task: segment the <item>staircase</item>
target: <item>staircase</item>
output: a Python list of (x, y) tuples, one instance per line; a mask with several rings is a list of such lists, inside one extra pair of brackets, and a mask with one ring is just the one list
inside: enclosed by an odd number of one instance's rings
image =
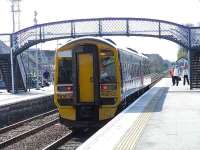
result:
[(10, 91), (12, 89), (11, 76), (10, 61), (9, 54), (0, 54), (0, 68), (2, 72), (3, 78), (3, 82), (4, 80), (7, 90)]
[[(3, 79), (4, 82), (7, 90), (9, 93), (12, 89), (12, 84), (11, 71), (10, 54), (10, 49), (6, 44), (1, 41), (0, 42), (0, 69), (2, 73)], [(26, 81), (27, 77), (23, 62), (20, 53), (18, 56), (14, 58), (13, 62), (14, 66), (14, 74), (15, 88), (15, 92), (19, 91), (20, 90), (26, 91), (27, 89), (26, 84), (27, 86)]]
[(194, 50), (196, 51), (191, 51), (191, 59), (190, 64), (191, 62), (190, 66), (191, 74), (190, 80), (191, 84), (190, 88), (192, 89), (196, 88), (200, 88), (200, 50)]
[[(16, 92), (21, 90), (26, 91), (26, 74), (24, 69), (23, 64), (21, 61), (20, 57), (18, 56), (14, 61), (14, 72), (15, 86), (15, 90)], [(5, 83), (7, 91), (10, 92), (12, 90), (12, 86), (11, 69), (10, 58), (10, 54), (0, 54), (0, 68), (2, 71), (3, 79)]]

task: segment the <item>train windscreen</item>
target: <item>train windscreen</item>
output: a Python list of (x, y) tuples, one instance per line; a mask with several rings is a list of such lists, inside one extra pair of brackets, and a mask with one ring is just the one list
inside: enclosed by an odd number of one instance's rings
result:
[(58, 67), (58, 84), (72, 84), (72, 58), (71, 51), (65, 51), (65, 54), (63, 51), (61, 56), (61, 53), (57, 53), (60, 54), (59, 58), (60, 56)]
[(115, 83), (116, 81), (116, 71), (115, 62), (114, 55), (112, 51), (105, 50), (101, 50), (100, 55), (100, 83)]

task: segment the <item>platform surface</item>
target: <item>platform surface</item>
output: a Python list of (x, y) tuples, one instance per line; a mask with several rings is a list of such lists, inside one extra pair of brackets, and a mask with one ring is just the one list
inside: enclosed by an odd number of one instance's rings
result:
[[(183, 86), (181, 82), (179, 86), (170, 86), (165, 98), (161, 100), (163, 104), (160, 108), (158, 106), (154, 113), (144, 129), (143, 133), (136, 146), (136, 150), (200, 150), (200, 91), (196, 90), (189, 91), (189, 86)], [(160, 111), (156, 110), (160, 109)]]
[(50, 86), (42, 88), (39, 89), (41, 90), (31, 89), (30, 91), (26, 92), (22, 92), (15, 94), (9, 93), (5, 90), (0, 90), (0, 107), (6, 105), (7, 105), (18, 102), (26, 100), (36, 99), (35, 98), (47, 96), (55, 94), (54, 93), (54, 89), (53, 85), (50, 85)]
[(132, 104), (125, 110), (117, 116), (95, 134), (78, 148), (78, 150), (87, 150), (91, 149), (96, 150), (104, 149), (108, 150), (115, 149), (121, 149), (152, 150), (200, 150), (200, 90), (194, 90), (190, 91), (189, 86), (183, 86), (182, 82), (179, 83), (179, 86), (172, 86), (171, 79), (169, 78), (164, 78), (151, 89), (142, 96), (134, 103)]

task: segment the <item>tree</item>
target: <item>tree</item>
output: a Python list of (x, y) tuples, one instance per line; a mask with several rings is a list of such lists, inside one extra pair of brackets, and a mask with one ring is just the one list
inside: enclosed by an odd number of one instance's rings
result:
[(182, 47), (180, 47), (177, 54), (177, 60), (183, 57), (186, 58), (187, 58), (188, 52), (188, 50), (186, 48)]

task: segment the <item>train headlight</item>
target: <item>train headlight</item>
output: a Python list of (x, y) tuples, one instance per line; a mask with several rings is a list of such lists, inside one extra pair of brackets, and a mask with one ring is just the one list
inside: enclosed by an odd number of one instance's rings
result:
[(108, 90), (108, 85), (101, 85), (102, 92), (104, 90)]
[(101, 97), (116, 97), (116, 91), (117, 87), (115, 83), (113, 84), (102, 84), (101, 83), (100, 88), (101, 92), (100, 90), (101, 95), (100, 93)]

